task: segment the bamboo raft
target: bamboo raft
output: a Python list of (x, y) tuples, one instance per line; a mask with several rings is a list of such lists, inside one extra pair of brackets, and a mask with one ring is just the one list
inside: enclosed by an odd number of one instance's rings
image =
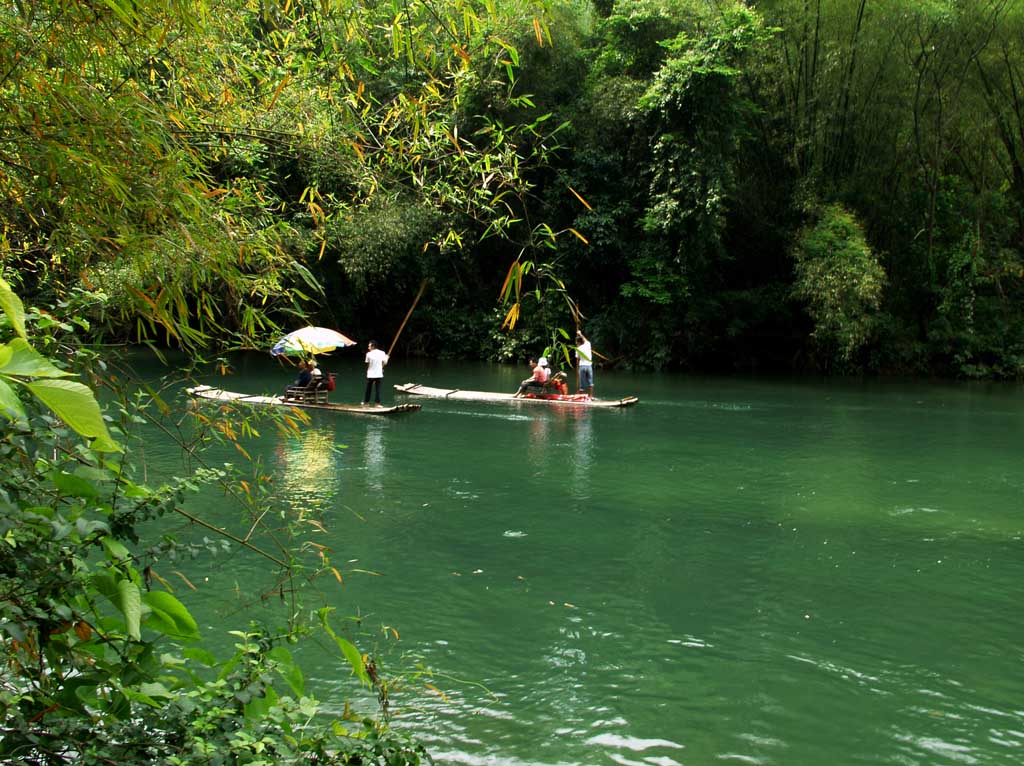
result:
[(202, 385), (186, 389), (192, 398), (227, 403), (235, 403), (262, 406), (294, 407), (304, 409), (370, 415), (390, 415), (416, 411), (422, 408), (420, 404), (404, 403), (389, 406), (331, 403), (326, 400), (326, 392), (319, 392), (315, 395), (304, 397), (253, 395), (227, 391), (209, 386)]
[(450, 400), (543, 404), (561, 406), (608, 408), (627, 407), (635, 404), (640, 400), (635, 396), (629, 396), (618, 399), (594, 399), (585, 394), (568, 395), (552, 394), (527, 394), (521, 397), (507, 393), (435, 388), (415, 383), (407, 383), (394, 385), (395, 392), (407, 395)]

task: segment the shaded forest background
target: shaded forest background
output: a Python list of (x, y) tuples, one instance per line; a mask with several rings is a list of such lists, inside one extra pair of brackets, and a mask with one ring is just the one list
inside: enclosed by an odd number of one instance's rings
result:
[(92, 339), (111, 342), (149, 341), (192, 349), (265, 348), (275, 333), (308, 317), (362, 339), (391, 339), (424, 279), (428, 286), (395, 353), (509, 360), (557, 343), (580, 322), (609, 365), (704, 370), (782, 370), (1020, 378), (1024, 370), (1024, 8), (1012, 0), (769, 0), (747, 3), (698, 0), (444, 0), (248, 2), (42, 2), (8, 4), (0, 13), (0, 270), (25, 301), (80, 319)]

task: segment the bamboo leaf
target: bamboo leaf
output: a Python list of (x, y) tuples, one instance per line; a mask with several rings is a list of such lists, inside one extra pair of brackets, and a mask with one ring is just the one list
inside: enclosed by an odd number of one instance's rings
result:
[(519, 315), (519, 303), (517, 302), (510, 308), (506, 316), (502, 325), (503, 329), (507, 328), (510, 330), (514, 328)]
[(282, 91), (291, 79), (291, 75), (286, 75), (282, 80), (276, 89), (267, 110), (273, 109)]
[(571, 193), (589, 210), (593, 210), (592, 206), (574, 189), (570, 185), (568, 188)]
[(135, 27), (133, 13), (123, 5), (113, 0), (103, 0), (103, 4), (107, 6), (124, 24), (134, 29)]
[(589, 241), (579, 232), (571, 226), (568, 230), (578, 238), (585, 244), (589, 245)]
[(335, 642), (359, 679), (365, 686), (370, 687), (371, 683), (361, 655), (353, 644), (335, 633), (329, 624), (328, 618), (333, 608), (324, 608), (318, 611), (322, 626), (327, 633)]
[(362, 657), (355, 646), (344, 638), (336, 635), (334, 637), (336, 642), (346, 659), (352, 667), (357, 676), (369, 687), (370, 681)]
[(517, 260), (511, 264), (507, 273), (505, 279), (499, 292), (499, 299), (503, 301), (507, 300), (509, 296), (509, 288), (512, 282), (513, 277), (516, 272), (519, 261)]

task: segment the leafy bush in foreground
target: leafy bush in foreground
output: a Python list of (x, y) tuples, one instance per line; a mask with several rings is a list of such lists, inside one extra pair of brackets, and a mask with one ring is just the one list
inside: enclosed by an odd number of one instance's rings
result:
[[(6, 419), (0, 432), (0, 459), (5, 468), (0, 478), (0, 634), (5, 666), (0, 676), (0, 762), (44, 766), (222, 765), (359, 764), (413, 765), (432, 762), (423, 748), (400, 737), (376, 719), (349, 715), (327, 722), (318, 702), (306, 694), (302, 674), (284, 645), (294, 634), (275, 637), (256, 627), (231, 633), (236, 639), (233, 656), (222, 662), (201, 647), (200, 629), (186, 607), (154, 569), (159, 549), (140, 546), (140, 524), (172, 511), (199, 480), (218, 478), (213, 470), (154, 489), (133, 480), (129, 454), (109, 431), (91, 390), (33, 349), (26, 332), (24, 310), (5, 282), (0, 279), (0, 302), (14, 338), (0, 345), (0, 408)], [(320, 623), (367, 688), (380, 683), (353, 645), (330, 629), (323, 609)]]

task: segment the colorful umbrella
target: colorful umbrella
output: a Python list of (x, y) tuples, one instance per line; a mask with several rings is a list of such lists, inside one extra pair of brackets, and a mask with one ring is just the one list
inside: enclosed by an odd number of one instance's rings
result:
[(336, 349), (355, 345), (355, 341), (337, 331), (321, 327), (308, 326), (283, 336), (273, 347), (270, 352), (273, 356), (284, 355), (307, 355), (330, 352)]

